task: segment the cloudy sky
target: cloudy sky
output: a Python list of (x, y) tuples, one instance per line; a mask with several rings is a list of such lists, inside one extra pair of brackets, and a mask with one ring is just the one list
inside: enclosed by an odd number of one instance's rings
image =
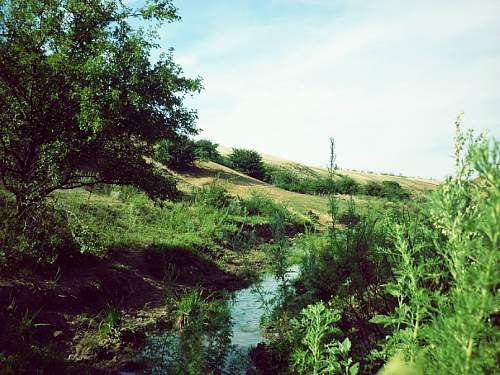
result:
[(243, 147), (313, 165), (326, 165), (328, 161), (328, 137), (333, 136), (336, 141), (339, 166), (345, 168), (439, 178), (452, 173), (452, 143), (454, 118), (464, 111), (464, 127), (487, 130), (498, 139), (500, 132), (500, 0), (418, 0), (176, 0), (182, 19), (180, 23), (166, 25), (161, 32), (161, 46), (175, 48), (175, 58), (188, 75), (203, 77), (205, 90), (188, 103), (199, 111), (199, 127), (203, 129), (202, 136), (225, 146)]

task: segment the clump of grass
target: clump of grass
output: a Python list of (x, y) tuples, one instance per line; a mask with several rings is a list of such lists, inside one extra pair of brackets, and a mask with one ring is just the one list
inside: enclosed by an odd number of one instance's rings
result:
[(174, 306), (173, 311), (175, 323), (174, 330), (168, 332), (161, 336), (151, 337), (148, 341), (142, 353), (144, 358), (148, 364), (149, 371), (154, 374), (174, 373), (194, 375), (205, 373), (220, 373), (224, 366), (226, 356), (230, 350), (230, 343), (231, 335), (229, 306), (226, 299), (216, 298), (212, 295), (208, 295), (201, 290), (194, 289), (168, 302)]

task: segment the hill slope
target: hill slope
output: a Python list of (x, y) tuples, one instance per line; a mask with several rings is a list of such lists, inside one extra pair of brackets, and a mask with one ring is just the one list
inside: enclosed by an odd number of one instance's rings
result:
[[(425, 192), (433, 189), (440, 183), (437, 181), (428, 179), (402, 176), (397, 176), (365, 172), (349, 170), (339, 170), (338, 173), (348, 176), (360, 183), (365, 184), (371, 181), (377, 182), (386, 181), (393, 181), (397, 182), (403, 187), (413, 192)], [(326, 176), (328, 173), (327, 169), (314, 166), (309, 166), (271, 155), (265, 154), (261, 154), (263, 160), (266, 164), (291, 170), (299, 174), (306, 176), (310, 176), (314, 177), (319, 176)], [(232, 152), (232, 148), (219, 146), (218, 150), (223, 155), (227, 156)]]
[[(197, 162), (196, 165), (176, 175), (180, 182), (180, 188), (185, 191), (189, 191), (194, 187), (202, 187), (216, 182), (222, 184), (227, 191), (235, 196), (246, 197), (255, 193), (269, 196), (298, 213), (305, 215), (311, 211), (320, 216), (320, 220), (324, 222), (328, 216), (328, 200), (326, 196), (304, 194), (288, 191), (258, 180), (227, 167), (213, 162)], [(383, 175), (353, 171), (341, 170), (337, 173), (351, 177), (362, 185), (371, 181), (378, 182), (388, 180), (395, 181), (415, 195), (419, 195), (433, 189), (438, 185), (436, 181), (398, 176)], [(261, 154), (264, 162), (271, 165), (291, 170), (303, 176), (320, 177), (325, 177), (328, 173), (326, 168), (308, 166), (266, 154)], [(377, 207), (383, 204), (382, 200), (376, 197), (360, 196), (355, 196), (354, 200), (357, 205), (364, 207)], [(231, 148), (219, 147), (219, 151), (224, 155), (231, 153)], [(339, 195), (340, 201), (346, 201), (350, 197)]]

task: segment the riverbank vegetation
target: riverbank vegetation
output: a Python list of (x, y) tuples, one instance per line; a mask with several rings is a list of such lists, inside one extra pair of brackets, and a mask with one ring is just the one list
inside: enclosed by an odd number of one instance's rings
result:
[(304, 254), (300, 263), (301, 273), (286, 301), (273, 312), (270, 328), (269, 355), (263, 363), (262, 373), (305, 374), (340, 373), (348, 374), (380, 372), (384, 374), (429, 374), (456, 373), (485, 374), (497, 371), (496, 353), (498, 346), (498, 300), (496, 286), (499, 278), (498, 263), (500, 205), (499, 142), (481, 137), (474, 139), (471, 133), (463, 133), (458, 129), (455, 143), (456, 175), (447, 180), (422, 204), (405, 206), (367, 215), (358, 215), (355, 221), (348, 222), (344, 230), (331, 229), (327, 234), (310, 237), (300, 244)]
[[(329, 170), (269, 159), (255, 151), (237, 148), (225, 153), (211, 140), (196, 140), (196, 112), (184, 106), (184, 98), (202, 90), (201, 78), (186, 78), (170, 52), (151, 62), (159, 25), (180, 19), (170, 0), (153, 0), (136, 9), (114, 0), (72, 1), (9, 0), (0, 5), (0, 357), (0, 374), (116, 373), (235, 374), (247, 371), (256, 374), (439, 374), (443, 373), (486, 374), (498, 371), (498, 246), (500, 203), (500, 147), (498, 141), (461, 131), (457, 120), (456, 174), (441, 184), (409, 178), (350, 173), (336, 169), (333, 139)], [(278, 296), (261, 301), (266, 306), (261, 328), (266, 339), (248, 354), (231, 344), (231, 292), (251, 284), (270, 271), (280, 283)], [(300, 268), (299, 276), (292, 282), (287, 274), (292, 264)]]

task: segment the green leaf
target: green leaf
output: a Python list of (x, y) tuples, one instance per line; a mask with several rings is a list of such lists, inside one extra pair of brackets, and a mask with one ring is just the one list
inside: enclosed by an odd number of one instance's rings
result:
[(342, 349), (342, 352), (347, 353), (349, 352), (351, 347), (351, 343), (349, 339), (350, 338), (346, 338), (341, 344)]
[(359, 363), (355, 363), (354, 365), (349, 368), (349, 375), (357, 375), (359, 371)]
[(392, 317), (384, 315), (375, 315), (374, 317), (369, 320), (369, 322), (376, 324), (382, 324), (385, 326), (392, 324), (394, 321), (394, 319)]

